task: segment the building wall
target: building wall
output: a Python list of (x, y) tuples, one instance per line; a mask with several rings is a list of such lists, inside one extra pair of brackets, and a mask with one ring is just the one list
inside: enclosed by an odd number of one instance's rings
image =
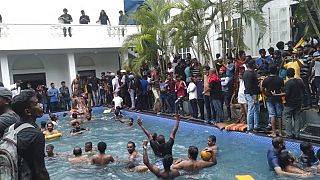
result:
[[(68, 59), (67, 53), (63, 53), (57, 54), (51, 53), (53, 54), (26, 54), (14, 55), (8, 56), (9, 67), (10, 71), (10, 80), (12, 85), (14, 83), (13, 78), (14, 73), (15, 74), (44, 73), (45, 73), (46, 77), (46, 85), (49, 86), (52, 82), (56, 84), (57, 87), (59, 87), (61, 81), (65, 81), (68, 87), (71, 85), (71, 82), (69, 74)], [(110, 52), (86, 53), (75, 53), (75, 60), (76, 66), (81, 65), (76, 68), (77, 71), (86, 70), (96, 70), (97, 77), (100, 77), (101, 72), (116, 72), (116, 70), (119, 70), (118, 51), (112, 51)], [(81, 60), (81, 64), (79, 64), (79, 60), (83, 57), (86, 57)]]

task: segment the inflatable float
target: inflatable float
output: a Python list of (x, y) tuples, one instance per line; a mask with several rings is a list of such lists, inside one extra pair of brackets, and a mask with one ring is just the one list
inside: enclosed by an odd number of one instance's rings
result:
[(48, 140), (54, 139), (57, 138), (62, 137), (62, 133), (59, 132), (51, 135), (45, 135), (45, 139)]
[(236, 175), (235, 178), (237, 180), (254, 180), (254, 178), (252, 176), (248, 175)]
[(235, 123), (231, 124), (225, 127), (225, 130), (230, 131), (236, 131), (245, 132), (247, 129), (247, 124), (238, 123)]

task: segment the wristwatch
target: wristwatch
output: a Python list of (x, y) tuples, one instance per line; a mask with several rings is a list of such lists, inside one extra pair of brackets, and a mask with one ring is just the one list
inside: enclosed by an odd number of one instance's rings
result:
[(145, 149), (146, 151), (147, 147), (146, 144), (145, 146), (144, 144), (143, 149)]

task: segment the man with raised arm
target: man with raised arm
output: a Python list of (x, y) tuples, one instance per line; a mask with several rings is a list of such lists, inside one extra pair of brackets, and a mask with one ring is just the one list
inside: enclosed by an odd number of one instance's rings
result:
[(172, 155), (172, 149), (174, 142), (175, 136), (179, 126), (180, 121), (180, 117), (179, 115), (175, 115), (176, 121), (176, 123), (174, 127), (171, 132), (169, 140), (166, 143), (163, 135), (159, 135), (155, 141), (153, 138), (153, 134), (150, 133), (143, 125), (141, 118), (138, 118), (137, 122), (138, 124), (146, 135), (147, 135), (149, 142), (150, 140), (150, 145), (153, 150), (155, 155), (160, 158), (164, 158), (166, 154), (167, 155)]
[[(211, 157), (209, 161), (199, 160), (197, 160), (198, 152), (199, 152), (197, 147), (195, 146), (190, 146), (188, 150), (188, 160), (180, 160), (176, 161), (172, 167), (173, 169), (182, 170), (190, 172), (198, 171), (204, 168), (210, 167), (216, 165), (217, 163), (215, 157), (215, 155)], [(211, 149), (212, 154), (214, 153)]]
[(146, 140), (144, 140), (143, 145), (143, 160), (144, 164), (148, 167), (149, 170), (159, 178), (164, 179), (172, 179), (178, 176), (180, 176), (180, 173), (175, 169), (171, 169), (171, 164), (172, 166), (173, 160), (172, 155), (168, 154), (165, 155), (162, 160), (164, 168), (162, 170), (155, 165), (152, 165), (149, 161), (147, 153), (147, 147), (148, 141)]

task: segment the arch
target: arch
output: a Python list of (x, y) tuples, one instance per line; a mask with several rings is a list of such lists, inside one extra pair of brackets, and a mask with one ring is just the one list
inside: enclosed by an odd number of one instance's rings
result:
[(34, 69), (44, 69), (44, 65), (40, 57), (36, 56), (37, 55), (33, 55), (29, 54), (31, 55), (22, 55), (15, 58), (12, 65), (12, 70), (17, 70)]
[(94, 59), (93, 61), (92, 57), (88, 56), (81, 56), (76, 63), (76, 66), (79, 67), (94, 66), (95, 66)]

